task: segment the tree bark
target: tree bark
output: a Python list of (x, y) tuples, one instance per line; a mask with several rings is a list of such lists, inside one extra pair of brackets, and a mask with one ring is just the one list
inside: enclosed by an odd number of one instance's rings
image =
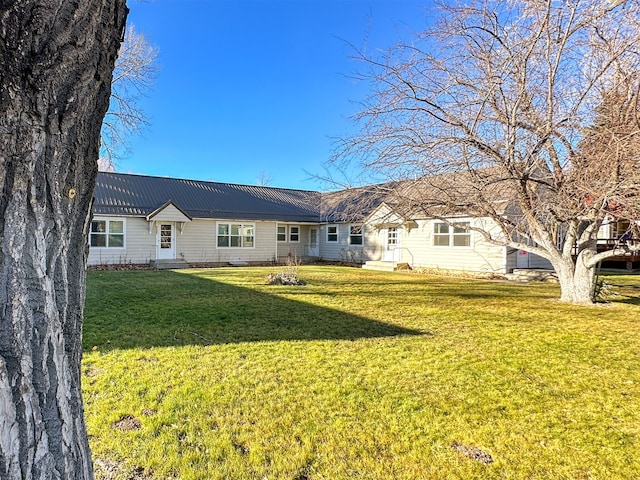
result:
[(552, 263), (557, 274), (561, 289), (561, 301), (569, 303), (587, 305), (593, 304), (595, 300), (595, 267), (587, 260), (594, 254), (588, 250), (583, 250), (577, 257), (574, 263), (573, 258), (567, 258), (563, 257), (558, 261)]
[(127, 14), (125, 0), (0, 0), (0, 112), (0, 479), (81, 479), (94, 478), (83, 415), (80, 366), (82, 351), (82, 319), (84, 302), (87, 229), (97, 169), (100, 129), (109, 102), (111, 77)]

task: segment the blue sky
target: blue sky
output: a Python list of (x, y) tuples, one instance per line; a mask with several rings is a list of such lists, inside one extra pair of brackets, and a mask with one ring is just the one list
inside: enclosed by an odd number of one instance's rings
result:
[(369, 49), (384, 48), (424, 28), (427, 22), (425, 1), (307, 0), (283, 1), (156, 0), (149, 2), (129, 2), (130, 11), (129, 21), (159, 49), (157, 77), (153, 88), (140, 104), (152, 123), (141, 136), (130, 138), (131, 153), (117, 162), (117, 171), (247, 184), (255, 184), (268, 177), (272, 186), (308, 189), (324, 188), (311, 174), (322, 174), (324, 164), (333, 151), (333, 138), (354, 130), (348, 117), (357, 111), (357, 102), (367, 94), (367, 85), (348, 77), (360, 68), (350, 57), (353, 52), (346, 42)]

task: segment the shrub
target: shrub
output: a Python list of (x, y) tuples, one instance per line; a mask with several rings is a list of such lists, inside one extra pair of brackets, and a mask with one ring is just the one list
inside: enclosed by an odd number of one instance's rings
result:
[(270, 273), (267, 278), (267, 282), (272, 285), (304, 285), (307, 283), (300, 279), (299, 278), (298, 273), (300, 261), (297, 257), (293, 257), (289, 256), (284, 269), (276, 274)]

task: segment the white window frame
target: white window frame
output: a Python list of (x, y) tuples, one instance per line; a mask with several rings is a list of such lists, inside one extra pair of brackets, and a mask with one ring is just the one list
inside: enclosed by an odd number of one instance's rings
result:
[[(339, 230), (338, 225), (327, 225), (326, 242), (329, 243), (338, 243), (339, 239)], [(335, 234), (335, 240), (331, 240), (329, 236), (334, 236)], [(331, 232), (332, 229), (335, 229), (335, 232)]]
[[(279, 224), (277, 225), (276, 234), (277, 242), (282, 243), (286, 243), (287, 239), (287, 227), (288, 226)], [(281, 229), (283, 229), (282, 233)]]
[[(216, 237), (215, 244), (217, 249), (255, 249), (256, 239), (256, 234), (255, 223), (231, 222), (216, 222), (216, 231), (215, 229)], [(220, 235), (220, 226), (227, 226), (227, 235)], [(228, 238), (228, 245), (220, 245), (220, 237)], [(233, 237), (239, 238), (239, 245), (231, 245)], [(235, 235), (232, 234), (234, 226), (239, 228), (239, 234)], [(245, 245), (246, 239), (251, 238), (251, 245)], [(245, 232), (247, 229), (251, 229), (252, 235), (246, 235)]]
[[(449, 247), (451, 244), (451, 227), (448, 223), (444, 222), (434, 222), (432, 230), (432, 246), (437, 247)], [(446, 244), (441, 243), (436, 239), (446, 240)], [(442, 227), (444, 231), (440, 231)]]
[[(455, 248), (457, 249), (472, 248), (473, 244), (473, 238), (471, 228), (471, 222), (467, 220), (468, 221), (444, 222), (434, 222), (432, 230), (432, 246), (436, 248)], [(456, 245), (456, 241), (461, 238), (468, 238), (468, 245)], [(440, 244), (436, 243), (436, 238), (447, 239), (447, 244)], [(446, 227), (446, 232), (438, 232), (441, 226)], [(459, 231), (461, 227), (465, 229), (463, 232)]]
[[(289, 242), (292, 243), (299, 243), (300, 241), (301, 233), (300, 226), (298, 225), (292, 225), (290, 226), (289, 227)], [(294, 234), (294, 229), (298, 230)], [(294, 236), (297, 237), (294, 241)]]
[[(94, 217), (91, 222), (88, 242), (91, 249), (107, 249), (112, 250), (119, 249), (121, 250), (126, 248), (126, 219), (120, 218)], [(92, 237), (95, 235), (105, 236), (105, 246), (92, 246)], [(110, 246), (109, 237), (115, 235), (122, 236), (122, 246)], [(93, 229), (94, 222), (105, 222), (105, 232), (94, 232)], [(110, 231), (111, 223), (122, 223), (122, 232), (112, 233)]]
[[(349, 244), (358, 247), (364, 246), (364, 224), (349, 224)], [(353, 240), (355, 238), (359, 238), (359, 243), (354, 243)], [(354, 229), (359, 229), (359, 233), (354, 233)]]

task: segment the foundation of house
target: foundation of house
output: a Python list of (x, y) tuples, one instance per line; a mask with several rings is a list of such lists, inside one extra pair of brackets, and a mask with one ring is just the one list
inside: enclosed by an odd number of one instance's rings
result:
[(364, 269), (371, 270), (386, 271), (391, 272), (399, 270), (410, 270), (410, 267), (408, 263), (401, 262), (383, 261), (368, 261), (361, 267)]

